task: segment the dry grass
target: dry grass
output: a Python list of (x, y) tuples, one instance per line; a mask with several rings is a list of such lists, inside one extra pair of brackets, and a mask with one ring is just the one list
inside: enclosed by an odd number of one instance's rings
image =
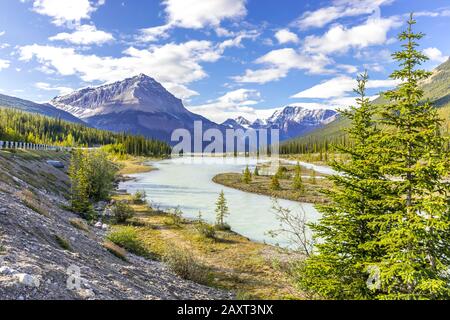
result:
[(156, 169), (150, 166), (150, 165), (143, 163), (147, 160), (145, 158), (135, 157), (124, 160), (120, 160), (115, 162), (120, 166), (119, 175), (124, 175), (142, 173), (150, 172)]
[(39, 214), (46, 217), (50, 217), (50, 214), (48, 210), (35, 195), (31, 190), (25, 189), (27, 190), (23, 190), (18, 194), (20, 199), (25, 206)]
[[(180, 226), (176, 227), (167, 224), (168, 217), (167, 213), (153, 211), (146, 206), (133, 206), (137, 215), (132, 219), (139, 221), (140, 227), (114, 226), (112, 230), (126, 232), (129, 227), (134, 229), (134, 243), (138, 243), (156, 259), (168, 261), (168, 257), (174, 257), (174, 248), (182, 248), (182, 252), (189, 252), (189, 258), (179, 256), (169, 261), (194, 261), (196, 265), (192, 273), (196, 279), (202, 283), (206, 283), (211, 286), (234, 291), (241, 297), (252, 299), (299, 299), (303, 296), (295, 287), (288, 274), (276, 266), (275, 261), (279, 260), (281, 255), (286, 259), (291, 259), (277, 248), (265, 244), (252, 242), (246, 238), (232, 232), (217, 231), (214, 239), (207, 238), (200, 234), (197, 228), (197, 222), (185, 220)], [(182, 274), (186, 271), (185, 264), (181, 264)], [(172, 266), (172, 270), (177, 273), (179, 272)], [(119, 198), (124, 199), (125, 195)]]
[(106, 241), (103, 243), (103, 247), (109, 251), (111, 253), (120, 259), (124, 261), (127, 261), (127, 251), (110, 241)]
[(84, 220), (77, 218), (73, 218), (69, 220), (69, 223), (74, 227), (79, 230), (83, 231), (88, 232), (90, 231), (88, 226)]

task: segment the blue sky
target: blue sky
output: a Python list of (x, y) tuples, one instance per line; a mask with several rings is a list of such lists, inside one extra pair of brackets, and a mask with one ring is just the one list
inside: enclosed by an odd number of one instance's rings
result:
[(342, 107), (352, 103), (352, 89), (357, 73), (367, 69), (371, 78), (369, 94), (374, 95), (396, 84), (388, 78), (395, 65), (389, 55), (400, 47), (395, 37), (404, 27), (409, 12), (415, 11), (418, 22), (416, 29), (427, 34), (420, 47), (431, 59), (424, 67), (431, 69), (445, 61), (450, 53), (450, 0), (332, 0), (328, 1), (270, 0), (141, 0), (1, 0), (0, 5), (0, 93), (42, 102), (75, 89), (116, 81), (142, 73), (152, 76), (183, 101), (189, 109), (218, 121), (242, 115), (250, 119), (269, 116), (275, 109), (287, 105), (301, 105), (307, 107)]

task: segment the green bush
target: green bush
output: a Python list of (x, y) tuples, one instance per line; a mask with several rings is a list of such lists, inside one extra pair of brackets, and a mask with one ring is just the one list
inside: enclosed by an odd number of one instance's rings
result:
[(225, 223), (221, 224), (217, 224), (213, 227), (217, 230), (220, 231), (231, 231), (231, 227), (228, 223)]
[(175, 208), (177, 209), (173, 209), (169, 214), (170, 219), (171, 217), (171, 224), (176, 226), (180, 226), (182, 224), (183, 220), (182, 216), (183, 214), (180, 208)]
[(170, 269), (176, 274), (182, 278), (193, 281), (197, 283), (203, 284), (207, 285), (211, 279), (211, 274), (209, 269), (205, 266), (197, 261), (191, 253), (187, 250), (180, 248), (175, 247), (171, 246), (169, 250), (164, 253), (163, 258), (163, 262), (167, 264)]
[(117, 202), (111, 207), (111, 211), (117, 222), (118, 223), (125, 223), (126, 221), (134, 216), (134, 211), (133, 209), (128, 203), (124, 202)]
[(133, 196), (132, 200), (134, 204), (141, 205), (146, 203), (146, 191), (144, 190), (138, 190)]
[(145, 247), (144, 243), (139, 239), (138, 234), (138, 229), (134, 227), (128, 226), (119, 227), (114, 230), (108, 234), (106, 238), (113, 243), (125, 249), (129, 252), (142, 256), (147, 257), (151, 256), (149, 252)]
[(203, 222), (198, 222), (196, 226), (196, 230), (200, 233), (199, 234), (206, 238), (213, 239), (215, 239), (216, 235), (216, 229), (212, 226), (202, 221)]

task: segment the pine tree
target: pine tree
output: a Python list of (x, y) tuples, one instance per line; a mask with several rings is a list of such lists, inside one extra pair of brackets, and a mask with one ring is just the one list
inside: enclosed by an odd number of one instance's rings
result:
[(376, 226), (380, 231), (380, 239), (373, 244), (384, 249), (386, 253), (379, 262), (382, 285), (380, 297), (400, 299), (448, 299), (450, 295), (450, 276), (448, 271), (450, 266), (450, 187), (448, 181), (450, 167), (448, 154), (445, 154), (445, 140), (441, 135), (441, 121), (435, 108), (423, 99), (423, 92), (419, 87), (419, 82), (429, 77), (430, 73), (418, 67), (428, 58), (417, 49), (419, 40), (425, 35), (421, 33), (413, 33), (413, 27), (416, 22), (411, 14), (407, 30), (399, 34), (399, 40), (404, 42), (403, 50), (393, 54), (393, 58), (399, 62), (401, 69), (392, 73), (391, 78), (402, 82), (396, 89), (386, 93), (384, 97), (390, 101), (382, 115), (383, 125), (387, 127), (380, 153), (388, 162), (382, 169), (384, 175), (392, 177), (383, 187), (392, 191), (393, 195), (383, 200), (384, 212), (377, 221)]
[(281, 188), (281, 187), (278, 176), (277, 174), (276, 174), (272, 176), (270, 187), (271, 189), (277, 191), (275, 190), (280, 190)]
[(371, 105), (365, 91), (368, 78), (366, 73), (358, 77), (358, 86), (355, 92), (360, 96), (357, 100), (358, 106), (342, 112), (344, 116), (351, 120), (351, 126), (347, 133), (354, 143), (351, 149), (344, 144), (338, 147), (339, 152), (349, 157), (348, 161), (334, 161), (330, 163), (334, 170), (340, 173), (329, 178), (333, 183), (333, 188), (324, 191), (331, 203), (317, 207), (322, 214), (321, 220), (316, 224), (312, 224), (311, 228), (318, 241), (316, 248), (317, 252), (309, 257), (299, 268), (298, 275), (300, 286), (305, 290), (321, 297), (335, 299), (362, 299), (371, 298), (375, 295), (368, 287), (366, 283), (369, 276), (367, 270), (381, 253), (367, 244), (376, 239), (376, 232), (371, 229), (371, 222), (380, 214), (380, 210), (376, 205), (384, 195), (384, 189), (373, 184), (382, 179), (379, 169), (378, 155), (374, 153), (379, 139), (379, 131), (374, 121), (375, 107)]
[(254, 175), (255, 176), (257, 177), (260, 176), (258, 166), (255, 166)]
[(301, 191), (305, 190), (304, 189), (304, 186), (302, 178), (302, 170), (300, 165), (297, 161), (297, 164), (295, 168), (295, 171), (292, 185), (294, 190)]
[(216, 203), (216, 210), (215, 208), (216, 216), (216, 226), (220, 229), (225, 229), (227, 226), (225, 222), (225, 218), (229, 215), (229, 210), (225, 196), (224, 191), (222, 190)]
[(317, 174), (315, 170), (313, 169), (312, 168), (311, 179), (311, 183), (314, 185), (318, 184), (317, 183)]
[(243, 173), (242, 181), (247, 184), (250, 184), (252, 180), (252, 176), (248, 166), (247, 166)]
[(69, 169), (69, 175), (71, 182), (71, 206), (73, 211), (83, 215), (87, 218), (93, 209), (89, 200), (89, 183), (88, 174), (86, 170), (86, 158), (83, 150), (78, 149), (73, 151), (71, 159), (71, 163)]

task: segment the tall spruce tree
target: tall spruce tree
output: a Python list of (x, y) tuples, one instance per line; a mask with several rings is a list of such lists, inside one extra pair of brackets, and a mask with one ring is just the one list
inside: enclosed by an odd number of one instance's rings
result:
[(323, 191), (331, 201), (328, 205), (317, 206), (322, 215), (319, 222), (310, 226), (316, 238), (321, 240), (317, 244), (315, 254), (311, 255), (300, 267), (297, 273), (301, 288), (323, 298), (336, 299), (368, 299), (374, 297), (374, 293), (367, 287), (368, 268), (376, 259), (380, 253), (377, 249), (365, 245), (376, 237), (376, 233), (371, 228), (370, 222), (380, 213), (378, 208), (374, 204), (382, 198), (384, 191), (376, 182), (382, 179), (376, 154), (374, 153), (380, 132), (374, 120), (376, 109), (370, 102), (366, 94), (367, 72), (358, 78), (358, 87), (354, 90), (358, 95), (357, 106), (341, 112), (351, 120), (352, 125), (348, 130), (348, 135), (352, 142), (352, 148), (344, 144), (336, 148), (341, 153), (348, 156), (348, 161), (332, 161), (331, 166), (339, 173), (329, 178), (333, 183), (333, 188)]
[(222, 190), (216, 203), (216, 210), (215, 208), (216, 216), (216, 227), (220, 229), (225, 229), (227, 226), (225, 222), (225, 218), (229, 215), (229, 210), (225, 196), (224, 191)]
[(382, 115), (383, 123), (386, 129), (382, 141), (382, 146), (378, 152), (388, 161), (381, 169), (384, 175), (391, 178), (382, 186), (392, 193), (379, 204), (385, 206), (382, 215), (376, 220), (375, 227), (379, 229), (380, 237), (373, 244), (386, 251), (379, 263), (381, 284), (379, 298), (398, 299), (420, 299), (424, 298), (437, 299), (450, 297), (450, 188), (448, 180), (450, 167), (448, 154), (445, 153), (445, 141), (440, 132), (441, 122), (435, 108), (423, 99), (423, 93), (418, 84), (429, 77), (430, 73), (418, 67), (428, 58), (417, 50), (418, 41), (425, 35), (413, 32), (413, 27), (416, 22), (411, 14), (407, 29), (398, 36), (403, 43), (403, 50), (393, 54), (393, 58), (398, 61), (401, 69), (392, 73), (391, 78), (403, 82), (395, 89), (384, 94), (389, 101)]

